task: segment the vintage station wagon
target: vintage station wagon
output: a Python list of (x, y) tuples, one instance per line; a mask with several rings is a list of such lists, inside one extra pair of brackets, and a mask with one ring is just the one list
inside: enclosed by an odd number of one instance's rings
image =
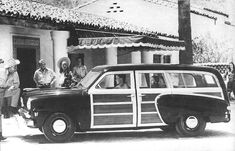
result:
[[(217, 70), (211, 68), (181, 65), (159, 65), (154, 64), (150, 65), (128, 65), (106, 66), (98, 66), (92, 69), (76, 88), (66, 89), (62, 88), (48, 89), (40, 89), (28, 91), (23, 93), (22, 98), (25, 110), (24, 116), (28, 124), (28, 126), (38, 128), (42, 131), (48, 140), (54, 142), (65, 142), (72, 138), (75, 132), (81, 132), (103, 130), (101, 131), (127, 130), (129, 129), (134, 130), (150, 128), (160, 128), (163, 130), (176, 130), (182, 136), (197, 136), (204, 132), (207, 122), (215, 123), (218, 122), (230, 122), (230, 117), (229, 102), (222, 77)], [(118, 85), (126, 83), (124, 87)]]

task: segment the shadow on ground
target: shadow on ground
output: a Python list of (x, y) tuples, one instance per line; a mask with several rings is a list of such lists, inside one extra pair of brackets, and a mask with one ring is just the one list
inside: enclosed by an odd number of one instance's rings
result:
[[(160, 130), (158, 131), (136, 132), (122, 132), (102, 133), (76, 133), (73, 137), (73, 139), (69, 142), (67, 143), (80, 142), (113, 142), (118, 141), (141, 140), (146, 139), (153, 140), (159, 140), (166, 139), (170, 140), (177, 139), (181, 138), (179, 135), (174, 132), (165, 132)], [(235, 137), (235, 134), (231, 133), (218, 131), (212, 130), (206, 130), (206, 132), (201, 136), (193, 137), (194, 139), (201, 138), (207, 138), (212, 137), (210, 138), (217, 137)], [(45, 137), (42, 133), (38, 135), (34, 135), (20, 136), (22, 140), (27, 142), (43, 144), (50, 143)], [(186, 137), (182, 137), (185, 139), (187, 139)]]

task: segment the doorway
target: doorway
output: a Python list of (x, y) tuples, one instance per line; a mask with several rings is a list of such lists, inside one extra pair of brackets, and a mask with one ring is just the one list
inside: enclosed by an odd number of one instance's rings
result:
[(20, 87), (21, 89), (26, 88), (31, 88), (36, 86), (34, 81), (33, 79), (34, 73), (36, 69), (36, 49), (32, 48), (17, 48), (17, 59), (19, 59), (21, 63), (20, 64), (18, 67), (18, 72), (20, 80)]
[(39, 38), (20, 36), (13, 36), (13, 57), (19, 59), (20, 61), (20, 65), (18, 65), (18, 71), (20, 82), (20, 87), (22, 91), (25, 88), (32, 88), (36, 87), (36, 85), (33, 79), (34, 73), (36, 71), (37, 67), (37, 62), (39, 61), (40, 55), (40, 40)]

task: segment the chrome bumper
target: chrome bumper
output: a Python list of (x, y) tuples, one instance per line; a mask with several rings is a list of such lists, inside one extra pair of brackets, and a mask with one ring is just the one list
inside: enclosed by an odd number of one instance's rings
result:
[(21, 115), (23, 117), (25, 121), (27, 126), (33, 128), (35, 128), (35, 124), (33, 118), (32, 120), (30, 113), (29, 115), (29, 111), (25, 110), (27, 109), (21, 108), (19, 110), (20, 117)]

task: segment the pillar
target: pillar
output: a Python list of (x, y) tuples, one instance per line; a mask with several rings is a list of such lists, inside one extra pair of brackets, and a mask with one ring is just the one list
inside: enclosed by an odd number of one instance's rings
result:
[(178, 0), (178, 14), (179, 30), (179, 40), (184, 40), (185, 42), (185, 49), (187, 50), (180, 51), (180, 64), (192, 64), (193, 62), (192, 42), (191, 31), (191, 25), (190, 8), (190, 0)]
[(109, 47), (111, 48), (106, 48), (106, 64), (109, 65), (116, 65), (117, 63), (117, 47)]
[[(57, 65), (58, 60), (63, 57), (68, 57), (67, 48), (67, 40), (69, 37), (69, 32), (67, 31), (52, 31), (51, 34), (52, 39), (53, 43), (53, 70), (55, 71), (57, 79), (59, 76), (59, 67)], [(56, 81), (55, 86), (58, 86), (58, 84)], [(58, 80), (59, 79), (55, 80), (58, 81)]]
[(141, 64), (141, 52), (139, 51), (132, 51), (131, 54), (131, 63), (134, 64)]
[(142, 62), (146, 64), (152, 64), (153, 62), (153, 55), (151, 51), (143, 51), (142, 54)]
[(56, 73), (59, 73), (59, 68), (57, 66), (57, 61), (62, 57), (68, 57), (67, 48), (67, 40), (69, 37), (69, 32), (67, 31), (52, 31), (51, 34), (53, 42), (53, 56), (54, 54), (53, 59), (53, 68)]

